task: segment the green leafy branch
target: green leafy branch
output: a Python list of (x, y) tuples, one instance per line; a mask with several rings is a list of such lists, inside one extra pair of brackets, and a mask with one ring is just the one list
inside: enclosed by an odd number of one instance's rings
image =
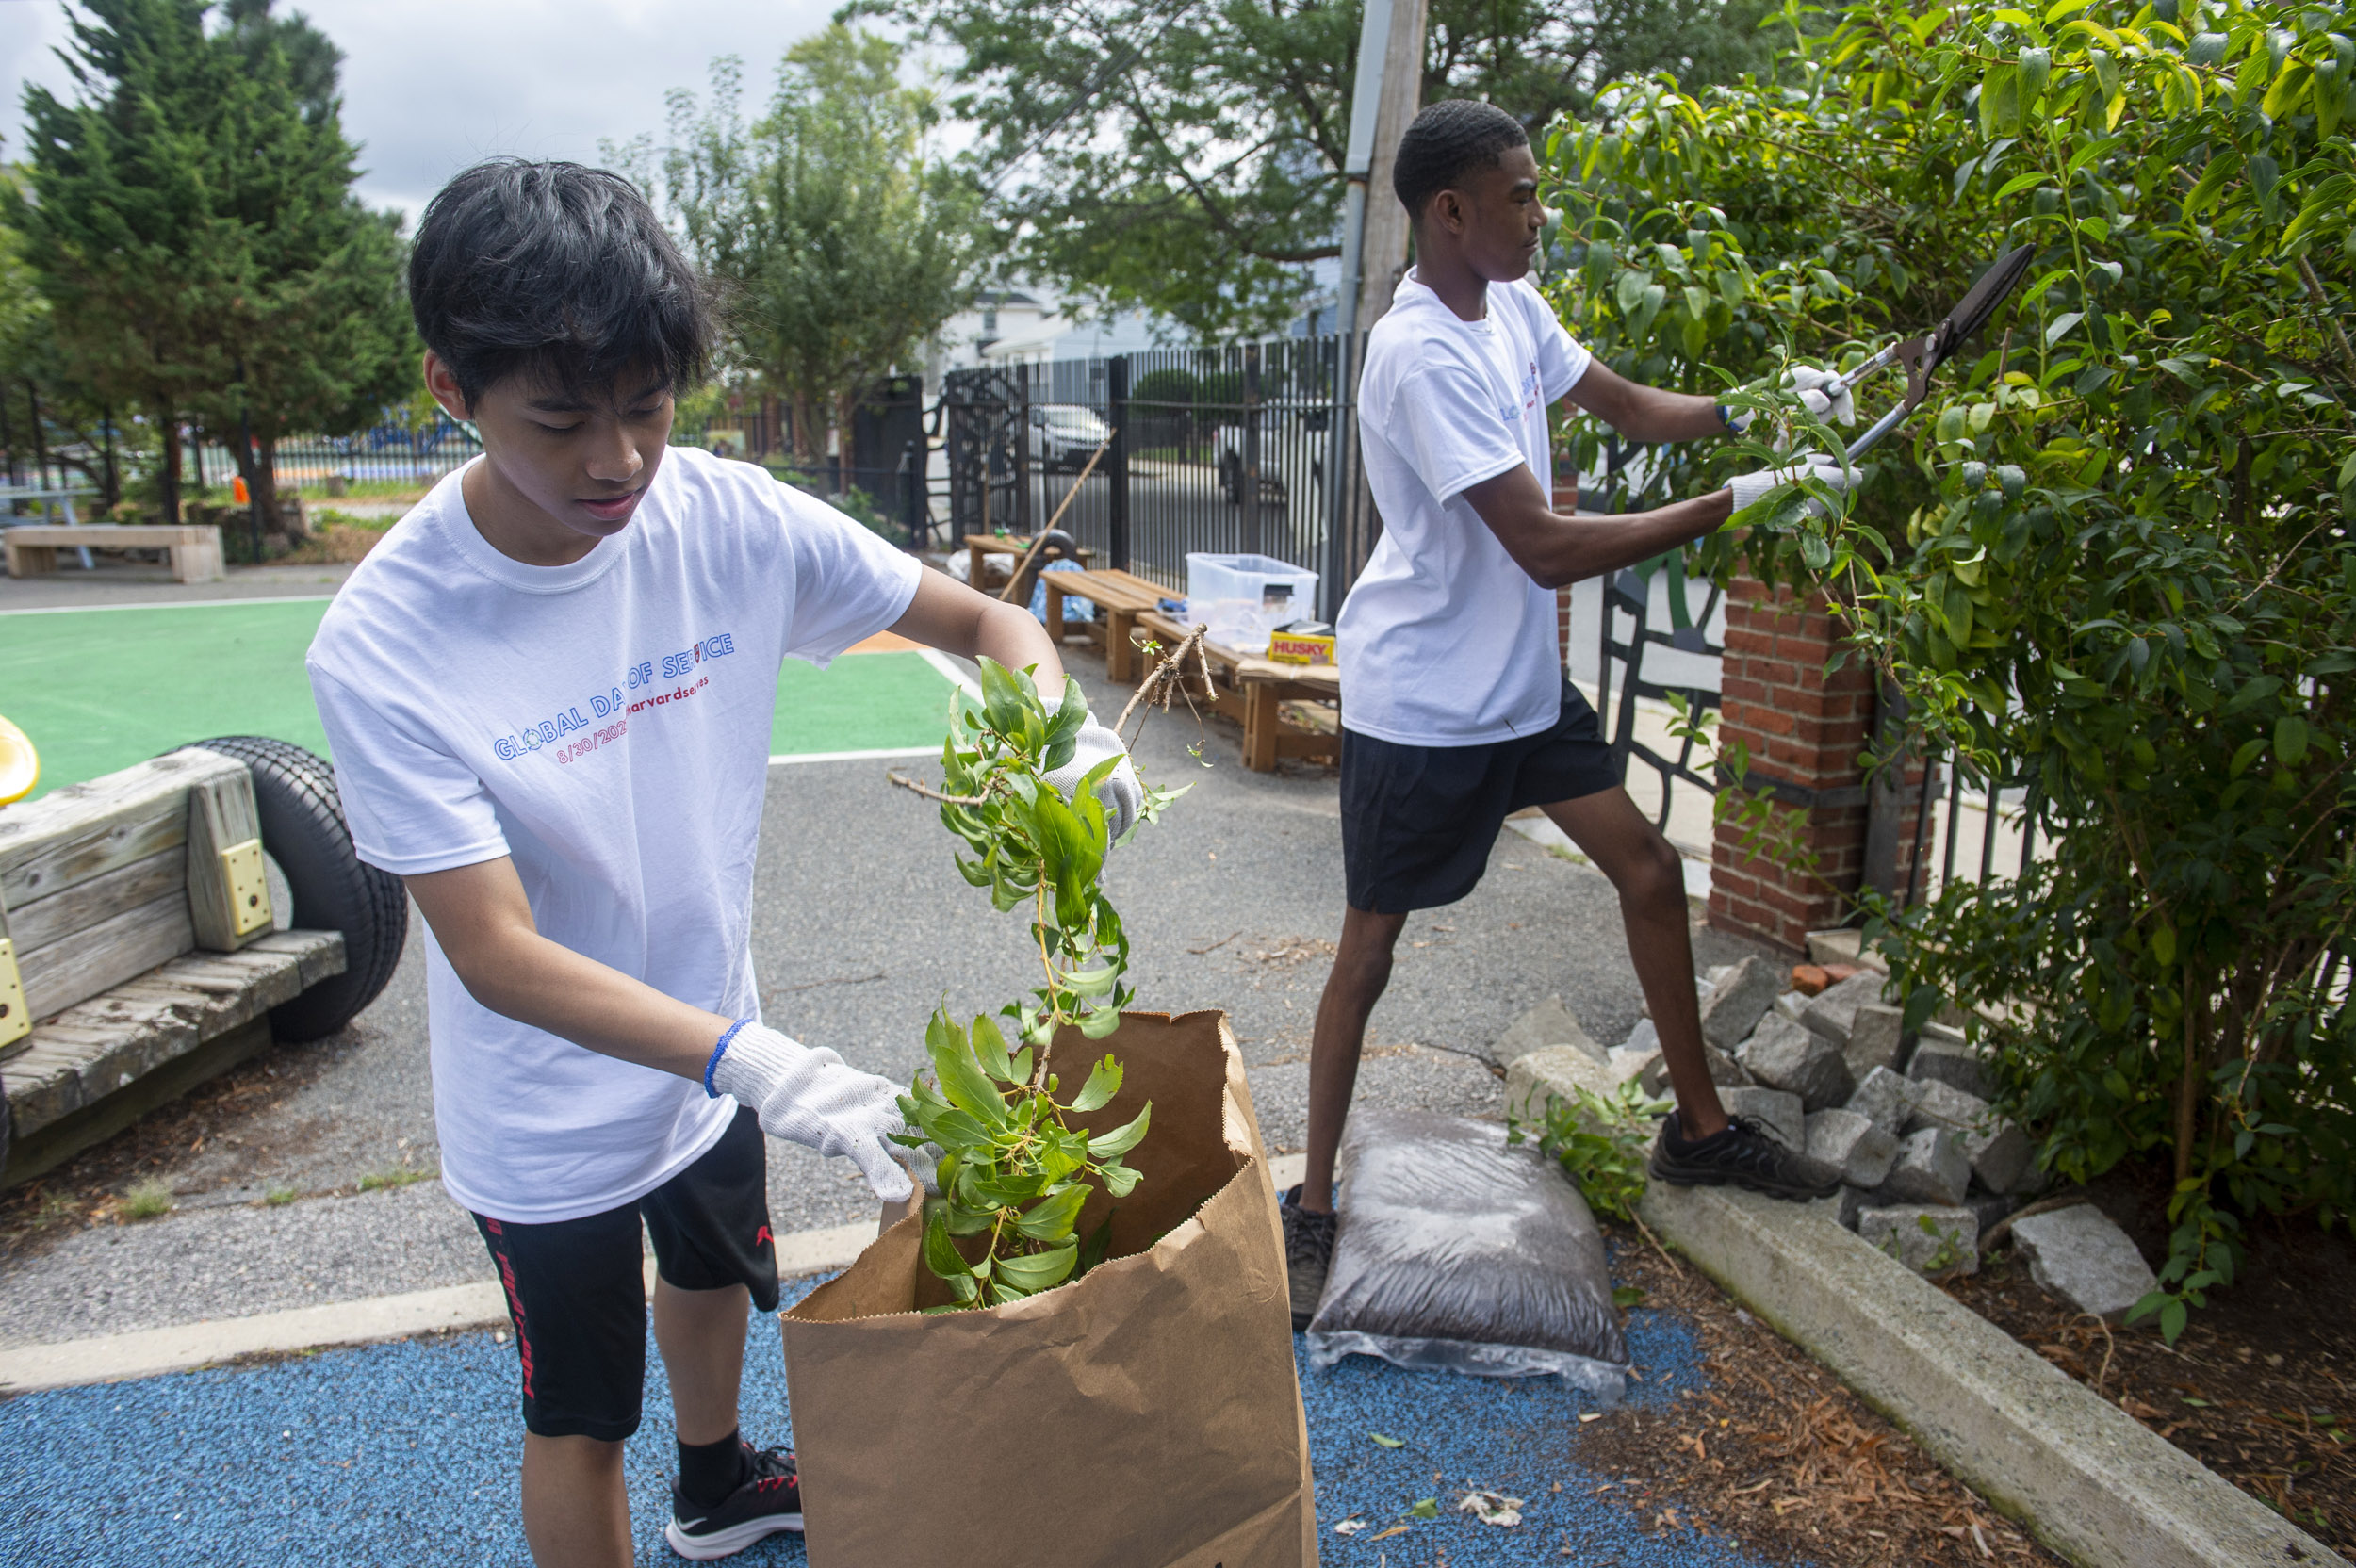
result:
[[(1089, 770), (1067, 797), (1048, 777), (1071, 762), (1088, 712), (1078, 684), (1067, 681), (1060, 705), (1049, 710), (1029, 675), (982, 659), (979, 698), (960, 689), (942, 755), (943, 787), (936, 791), (895, 774), (892, 781), (940, 802), (941, 821), (973, 853), (956, 858), (959, 872), (1004, 913), (1028, 903), (1043, 983), (1002, 1009), (1015, 1041), (986, 1015), (962, 1027), (939, 1009), (925, 1032), (931, 1081), (920, 1072), (898, 1103), (911, 1129), (898, 1142), (939, 1150), (937, 1194), (925, 1202), (924, 1261), (957, 1298), (950, 1310), (1006, 1303), (1065, 1282), (1104, 1259), (1109, 1244), (1109, 1216), (1084, 1239), (1076, 1233), (1079, 1216), (1097, 1183), (1115, 1200), (1125, 1198), (1142, 1178), (1125, 1160), (1150, 1128), (1151, 1102), (1124, 1126), (1096, 1135), (1072, 1121), (1104, 1109), (1121, 1090), (1124, 1071), (1110, 1054), (1095, 1063), (1068, 1101), (1049, 1058), (1058, 1030), (1071, 1025), (1093, 1041), (1111, 1035), (1133, 993), (1124, 982), (1130, 944), (1117, 910), (1099, 887), (1111, 827), (1095, 790), (1120, 763), (1115, 755)], [(1147, 788), (1131, 835), (1185, 791)]]

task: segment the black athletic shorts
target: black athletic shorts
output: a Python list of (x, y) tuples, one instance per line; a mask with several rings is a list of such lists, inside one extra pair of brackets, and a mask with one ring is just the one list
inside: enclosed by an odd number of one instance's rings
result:
[(1566, 678), (1559, 719), (1546, 731), (1497, 743), (1448, 747), (1400, 744), (1360, 734), (1343, 727), (1340, 792), (1347, 894), (1350, 906), (1369, 912), (1399, 913), (1448, 905), (1467, 895), (1481, 880), (1500, 825), (1516, 809), (1595, 794), (1623, 783), (1592, 706)]
[(499, 1273), (517, 1337), (522, 1413), (527, 1431), (545, 1436), (582, 1435), (616, 1443), (636, 1432), (641, 1414), (647, 1322), (640, 1224), (650, 1237), (661, 1278), (680, 1289), (702, 1290), (744, 1284), (761, 1312), (776, 1311), (779, 1291), (766, 1198), (765, 1146), (754, 1111), (741, 1106), (722, 1138), (688, 1168), (632, 1203), (578, 1219), (532, 1224), (474, 1217)]

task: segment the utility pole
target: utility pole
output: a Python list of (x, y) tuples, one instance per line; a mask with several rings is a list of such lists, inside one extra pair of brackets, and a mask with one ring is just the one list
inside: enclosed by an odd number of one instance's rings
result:
[(1398, 142), (1419, 106), (1429, 0), (1365, 0), (1346, 155), (1341, 269), (1336, 289), (1337, 410), (1329, 433), (1329, 512), (1322, 613), (1330, 620), (1373, 547), (1379, 526), (1360, 465), (1354, 459), (1359, 336), (1386, 311), (1407, 260), (1408, 232), (1405, 213), (1391, 193), (1391, 172)]

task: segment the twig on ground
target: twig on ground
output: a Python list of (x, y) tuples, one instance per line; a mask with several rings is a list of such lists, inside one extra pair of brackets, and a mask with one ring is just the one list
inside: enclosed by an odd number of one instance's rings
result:
[(1979, 1239), (1978, 1248), (1984, 1256), (2008, 1236), (2016, 1221), (2034, 1216), (2092, 1201), (2082, 1189), (2039, 1200), (2026, 1205), (1997, 1222)]
[(1228, 937), (1204, 947), (1187, 949), (1190, 954), (1198, 956), (1205, 955), (1225, 946), (1243, 934), (1239, 929)]
[(859, 984), (870, 983), (887, 978), (885, 971), (868, 974), (854, 976), (840, 976), (785, 987), (772, 988), (769, 994), (780, 994), (794, 993), (835, 985)]
[(2079, 1315), (2079, 1320), (2090, 1320), (2101, 1330), (2106, 1345), (2105, 1353), (2101, 1367), (2091, 1384), (2093, 1392), (2100, 1396), (2111, 1366), (2116, 1348), (2116, 1343), (2108, 1324), (2100, 1315), (2086, 1313)]
[(1683, 1266), (1666, 1249), (1658, 1237), (1639, 1217), (1631, 1215), (1631, 1219), (1639, 1231), (1674, 1270), (1683, 1273)]

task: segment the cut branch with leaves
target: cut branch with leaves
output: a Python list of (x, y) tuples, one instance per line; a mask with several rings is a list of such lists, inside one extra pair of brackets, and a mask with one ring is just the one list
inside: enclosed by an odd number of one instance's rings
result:
[[(1049, 710), (1030, 675), (982, 659), (979, 696), (959, 689), (942, 755), (943, 787), (937, 791), (894, 773), (892, 781), (941, 803), (941, 820), (973, 853), (957, 857), (957, 870), (1003, 913), (1028, 905), (1042, 983), (1001, 1010), (1006, 1026), (985, 1015), (961, 1027), (942, 1008), (926, 1028), (930, 1078), (920, 1072), (899, 1105), (911, 1129), (899, 1142), (938, 1150), (937, 1193), (925, 1201), (924, 1252), (927, 1266), (949, 1284), (956, 1310), (1006, 1303), (1072, 1280), (1104, 1259), (1110, 1240), (1109, 1215), (1083, 1239), (1077, 1218), (1097, 1184), (1119, 1200), (1143, 1178), (1125, 1159), (1148, 1133), (1151, 1102), (1122, 1127), (1092, 1133), (1082, 1120), (1107, 1105), (1121, 1089), (1124, 1070), (1109, 1054), (1094, 1063), (1069, 1099), (1050, 1058), (1058, 1032), (1072, 1026), (1091, 1041), (1112, 1035), (1132, 994), (1124, 981), (1130, 944), (1118, 912), (1100, 886), (1111, 825), (1095, 790), (1121, 761), (1117, 755), (1088, 772), (1067, 798), (1049, 776), (1070, 763), (1088, 710), (1077, 682), (1066, 682), (1060, 706)], [(1185, 791), (1144, 787), (1142, 806), (1122, 842)]]

